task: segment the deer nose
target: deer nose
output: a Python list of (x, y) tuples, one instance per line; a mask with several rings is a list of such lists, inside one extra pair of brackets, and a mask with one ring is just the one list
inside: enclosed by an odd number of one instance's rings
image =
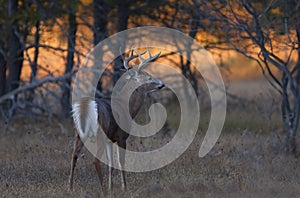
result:
[(163, 84), (161, 84), (158, 88), (159, 89), (161, 89), (166, 86)]

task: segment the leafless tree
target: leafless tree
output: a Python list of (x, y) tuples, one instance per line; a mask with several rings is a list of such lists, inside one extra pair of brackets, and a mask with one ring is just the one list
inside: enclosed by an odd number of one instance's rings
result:
[[(296, 148), (295, 139), (299, 123), (300, 105), (300, 86), (299, 82), (300, 76), (300, 49), (299, 45), (300, 39), (300, 31), (299, 20), (300, 6), (299, 1), (294, 0), (278, 1), (250, 1), (246, 0), (240, 1), (220, 1), (207, 1), (207, 7), (212, 11), (211, 20), (219, 26), (218, 34), (223, 35), (222, 39), (230, 44), (229, 48), (238, 52), (251, 59), (256, 61), (265, 77), (275, 90), (277, 90), (281, 98), (281, 112), (282, 120), (286, 129), (286, 136), (285, 147), (288, 152), (295, 152)], [(222, 46), (226, 48), (229, 46)]]
[[(73, 74), (74, 54), (80, 54), (75, 47), (76, 21), (75, 15), (76, 11), (68, 8), (74, 8), (75, 2), (69, 2), (65, 1), (59, 2), (53, 2), (32, 0), (32, 1), (13, 0), (13, 1), (0, 2), (1, 6), (5, 7), (7, 12), (5, 14), (1, 13), (1, 22), (0, 30), (1, 34), (0, 43), (0, 99), (0, 106), (1, 116), (9, 120), (12, 116), (13, 112), (17, 109), (26, 109), (25, 113), (27, 114), (35, 109), (39, 109), (43, 112), (54, 112), (45, 106), (46, 103), (41, 103), (36, 101), (45, 100), (45, 95), (53, 95), (59, 101), (64, 98), (69, 101), (71, 77), (69, 74)], [(69, 20), (66, 24), (70, 24), (69, 32), (62, 30), (62, 32), (66, 32), (66, 36), (68, 39), (68, 48), (64, 49), (61, 47), (54, 47), (50, 44), (42, 44), (40, 39), (41, 35), (41, 22), (44, 28), (56, 21), (56, 17), (60, 17), (65, 13), (70, 14)], [(67, 52), (65, 72), (64, 76), (58, 76), (57, 80), (51, 81), (55, 78), (53, 73), (47, 69), (48, 65), (44, 66), (38, 63), (41, 48), (57, 53)], [(31, 70), (31, 74), (28, 82), (20, 77), (24, 62), (29, 64)], [(54, 83), (60, 84), (62, 88), (68, 88), (63, 90), (63, 96), (48, 87)], [(49, 74), (44, 76), (39, 76), (37, 80), (37, 74), (40, 69)], [(33, 49), (33, 55), (28, 51)], [(25, 101), (22, 103), (16, 102), (20, 100)], [(63, 8), (69, 9), (66, 13)], [(68, 6), (60, 6), (65, 3)], [(8, 94), (12, 97), (7, 98)], [(70, 105), (61, 105), (67, 107)], [(21, 93), (20, 97), (16, 96)], [(44, 79), (49, 79), (49, 81)]]

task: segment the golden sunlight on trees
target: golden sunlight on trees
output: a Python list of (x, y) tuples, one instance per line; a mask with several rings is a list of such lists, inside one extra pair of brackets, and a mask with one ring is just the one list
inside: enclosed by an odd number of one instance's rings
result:
[[(236, 73), (236, 78), (253, 78), (262, 73), (268, 81), (279, 94), (281, 98), (281, 108), (282, 120), (287, 131), (286, 136), (287, 151), (295, 151), (295, 138), (298, 127), (300, 108), (299, 86), (300, 66), (300, 57), (299, 42), (300, 38), (299, 19), (299, 4), (297, 0), (275, 1), (246, 1), (200, 0), (182, 1), (164, 0), (160, 1), (122, 0), (117, 1), (99, 0), (65, 0), (59, 1), (45, 0), (17, 0), (7, 1), (1, 0), (0, 4), (1, 8), (0, 17), (0, 92), (1, 116), (5, 119), (10, 120), (14, 114), (31, 114), (70, 117), (70, 88), (75, 73), (88, 51), (101, 41), (112, 34), (129, 28), (148, 25), (162, 26), (177, 29), (195, 39), (211, 52), (224, 72), (228, 70)], [(163, 57), (174, 64), (191, 83), (196, 93), (201, 94), (201, 76), (187, 60), (172, 54), (167, 54)], [(98, 85), (99, 92), (106, 93), (110, 81), (115, 82), (122, 75), (121, 58), (119, 57), (107, 72), (105, 82), (100, 81)], [(240, 59), (240, 54), (249, 59)], [(236, 79), (233, 74), (229, 79)]]
[(264, 76), (281, 97), (281, 114), (284, 125), (286, 129), (286, 138), (285, 142), (286, 150), (290, 152), (295, 152), (296, 146), (295, 140), (298, 127), (300, 108), (300, 99), (299, 94), (300, 88), (299, 84), (300, 74), (300, 50), (299, 46), (300, 38), (300, 31), (298, 19), (299, 15), (299, 1), (289, 1), (267, 2), (269, 1), (257, 2), (244, 1), (242, 2), (229, 1), (221, 5), (213, 5), (217, 13), (216, 20), (220, 22), (223, 31), (227, 33), (226, 38), (232, 49), (257, 62)]

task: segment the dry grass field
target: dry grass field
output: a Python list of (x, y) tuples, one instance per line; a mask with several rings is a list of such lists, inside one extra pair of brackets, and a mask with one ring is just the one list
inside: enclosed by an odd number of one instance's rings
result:
[[(276, 114), (277, 110), (270, 101), (273, 96), (263, 98), (260, 93), (261, 88), (251, 90), (250, 86), (257, 87), (256, 83), (245, 82), (239, 86), (231, 86), (229, 90), (233, 93), (240, 93), (247, 89), (247, 94), (252, 95), (251, 101), (240, 105), (237, 101), (229, 103), (227, 116), (225, 125), (219, 140), (210, 153), (203, 158), (198, 158), (198, 153), (204, 134), (207, 122), (204, 114), (195, 139), (186, 152), (176, 160), (167, 166), (158, 170), (142, 173), (126, 172), (128, 189), (124, 194), (121, 190), (118, 171), (114, 171), (114, 197), (264, 197), (298, 197), (300, 192), (300, 158), (287, 154), (283, 151), (282, 144), (284, 137), (284, 131)], [(1, 197), (100, 197), (101, 195), (95, 170), (92, 163), (92, 155), (84, 148), (76, 168), (75, 175), (74, 192), (68, 192), (68, 180), (74, 132), (71, 122), (61, 122), (54, 119), (51, 124), (42, 120), (29, 120), (25, 118), (20, 118), (13, 121), (10, 130), (5, 132), (2, 124), (0, 136), (0, 191)], [(167, 134), (159, 138), (171, 138)], [(103, 170), (106, 174), (107, 167), (103, 165)], [(107, 173), (104, 182), (107, 188)], [(130, 143), (143, 144), (135, 142), (130, 138)], [(149, 142), (142, 146), (147, 147)], [(246, 96), (246, 92), (240, 95)]]

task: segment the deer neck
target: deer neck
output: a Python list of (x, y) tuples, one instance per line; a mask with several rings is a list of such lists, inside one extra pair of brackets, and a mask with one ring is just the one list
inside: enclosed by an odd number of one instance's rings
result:
[(118, 102), (122, 104), (128, 104), (128, 98), (129, 100), (129, 111), (132, 118), (133, 118), (136, 116), (143, 104), (145, 99), (146, 93), (143, 87), (144, 86), (139, 87), (132, 92), (134, 93), (131, 93), (127, 90), (132, 90), (132, 86), (133, 87), (135, 86), (130, 83), (127, 83), (122, 87), (123, 88), (113, 95), (115, 96), (113, 97), (117, 98)]
[(133, 118), (137, 115), (145, 100), (146, 92), (145, 94), (144, 90), (140, 87), (134, 91), (129, 101), (130, 111), (130, 113)]

